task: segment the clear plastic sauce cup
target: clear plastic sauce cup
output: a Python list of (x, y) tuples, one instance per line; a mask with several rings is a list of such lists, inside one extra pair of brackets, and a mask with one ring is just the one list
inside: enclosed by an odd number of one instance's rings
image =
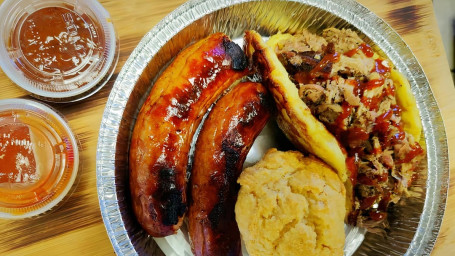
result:
[(0, 100), (0, 218), (23, 218), (38, 215), (49, 210), (60, 202), (68, 193), (75, 182), (79, 166), (79, 155), (77, 142), (68, 125), (62, 117), (53, 110), (45, 105), (33, 101), (20, 99), (13, 99), (9, 100)]
[(27, 90), (40, 99), (52, 101), (74, 101), (88, 97), (101, 88), (108, 80), (114, 71), (118, 58), (118, 39), (108, 12), (95, 0), (69, 0), (63, 1), (41, 0), (7, 0), (0, 6), (0, 65), (5, 73), (17, 84)]

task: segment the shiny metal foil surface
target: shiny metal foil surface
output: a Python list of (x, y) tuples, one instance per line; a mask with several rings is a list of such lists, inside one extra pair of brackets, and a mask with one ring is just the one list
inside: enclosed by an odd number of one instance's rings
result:
[[(187, 2), (166, 17), (146, 34), (129, 58), (120, 72), (109, 97), (103, 116), (100, 129), (97, 153), (97, 184), (100, 207), (107, 232), (117, 255), (164, 255), (153, 238), (147, 235), (138, 224), (131, 209), (128, 185), (128, 159), (129, 141), (137, 114), (155, 80), (159, 74), (179, 51), (189, 44), (214, 32), (224, 32), (232, 38), (241, 39), (244, 31), (250, 29), (256, 30), (266, 37), (279, 31), (293, 33), (305, 28), (316, 33), (327, 27), (350, 28), (358, 32), (376, 51), (390, 59), (393, 63), (409, 80), (418, 105), (423, 125), (423, 138), (427, 154), (425, 159), (419, 168), (419, 178), (411, 190), (412, 197), (405, 198), (392, 208), (389, 219), (390, 227), (381, 234), (367, 233), (364, 237), (356, 233), (348, 234), (346, 244), (345, 255), (426, 255), (430, 253), (437, 237), (444, 212), (448, 188), (449, 170), (447, 141), (441, 115), (424, 72), (413, 54), (397, 33), (372, 12), (353, 0), (302, 0), (298, 1), (197, 0)], [(351, 244), (357, 242), (362, 245)]]

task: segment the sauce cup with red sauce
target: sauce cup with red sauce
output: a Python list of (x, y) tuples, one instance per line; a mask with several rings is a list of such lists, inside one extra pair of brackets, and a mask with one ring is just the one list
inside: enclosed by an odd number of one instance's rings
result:
[(118, 58), (118, 38), (108, 12), (95, 0), (66, 0), (62, 1), (42, 0), (5, 0), (0, 8), (0, 65), (5, 74), (18, 85), (39, 99), (56, 102), (69, 102), (83, 99), (93, 94), (106, 84), (114, 71)]

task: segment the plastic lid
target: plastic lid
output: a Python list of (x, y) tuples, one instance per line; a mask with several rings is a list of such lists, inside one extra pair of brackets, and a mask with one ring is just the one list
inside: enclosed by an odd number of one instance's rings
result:
[(79, 156), (77, 142), (69, 127), (62, 117), (45, 105), (33, 101), (20, 99), (0, 100), (0, 218), (24, 218), (40, 214), (50, 209), (61, 201), (70, 190), (77, 176), (79, 164)]
[(67, 0), (63, 1), (43, 0), (6, 0), (0, 7), (0, 65), (4, 71), (14, 82), (40, 99), (55, 101), (74, 101), (85, 98), (99, 90), (108, 80), (114, 71), (118, 58), (119, 47), (116, 33), (108, 12), (95, 0)]

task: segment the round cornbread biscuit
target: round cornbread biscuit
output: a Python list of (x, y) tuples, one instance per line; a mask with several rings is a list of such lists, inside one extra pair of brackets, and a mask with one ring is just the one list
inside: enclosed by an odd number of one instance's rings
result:
[(345, 239), (344, 228), (345, 206), (345, 189), (337, 174), (326, 164), (314, 157), (306, 157), (298, 151), (281, 152), (271, 148), (257, 164), (244, 170), (238, 180), (241, 186), (235, 208), (236, 219), (243, 240), (250, 255), (343, 255), (343, 248)]

